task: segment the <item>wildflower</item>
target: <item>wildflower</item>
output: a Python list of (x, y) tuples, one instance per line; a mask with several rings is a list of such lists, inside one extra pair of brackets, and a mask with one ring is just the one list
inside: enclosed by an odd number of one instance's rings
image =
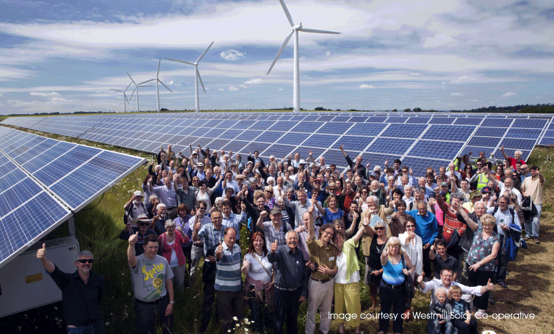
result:
[(234, 321), (238, 321), (238, 319), (235, 315), (233, 318)]
[(110, 325), (110, 322), (106, 322), (105, 324), (106, 326)]

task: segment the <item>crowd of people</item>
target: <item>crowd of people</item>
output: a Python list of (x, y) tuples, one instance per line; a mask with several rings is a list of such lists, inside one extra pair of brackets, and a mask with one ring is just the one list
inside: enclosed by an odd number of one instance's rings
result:
[[(361, 319), (360, 284), (368, 285), (372, 304), (369, 311), (378, 315), (379, 333), (386, 333), (393, 318), (393, 333), (403, 332), (403, 321), (412, 319), (411, 301), (417, 288), (424, 293), (431, 292), (429, 333), (477, 333), (477, 320), (486, 315), (488, 306), (495, 303), (491, 292), (497, 284), (505, 288), (508, 262), (514, 260), (513, 250), (532, 240), (538, 244), (544, 179), (537, 166), (528, 166), (517, 150), (512, 158), (501, 149), (505, 160), (487, 159), (482, 151), (476, 159), (467, 154), (438, 170), (429, 167), (424, 175), (416, 175), (397, 158), (391, 167), (365, 164), (360, 156), (352, 160), (341, 146), (348, 168), (344, 171), (326, 163), (324, 157), (303, 159), (298, 153), (280, 160), (272, 156), (265, 162), (256, 151), (243, 160), (240, 154), (190, 148), (190, 156), (161, 147), (156, 161), (152, 161), (142, 186), (124, 206), (124, 228), (119, 237), (128, 241), (127, 255), (133, 288), (138, 333), (154, 333), (157, 322), (167, 334), (172, 330), (175, 289), (180, 294), (200, 278), (203, 286), (201, 333), (207, 329), (215, 302), (222, 333), (228, 333), (236, 322), (243, 320), (248, 306), (253, 331), (280, 333), (296, 333), (300, 303), (307, 302), (305, 333), (329, 333), (332, 320), (337, 323), (340, 333), (344, 333), (346, 324), (359, 334)], [(87, 326), (97, 332), (99, 315), (90, 309), (99, 307), (98, 300), (93, 303), (85, 276), (92, 266), (92, 254), (82, 252), (75, 263), (79, 271), (66, 277), (45, 256), (45, 248), (36, 254), (63, 292), (68, 285), (85, 292), (88, 317), (66, 317), (68, 329)], [(64, 307), (71, 307), (73, 297), (66, 299), (64, 291)], [(335, 314), (349, 313), (349, 317), (331, 317), (333, 305)], [(365, 271), (361, 273), (360, 261), (365, 262)]]

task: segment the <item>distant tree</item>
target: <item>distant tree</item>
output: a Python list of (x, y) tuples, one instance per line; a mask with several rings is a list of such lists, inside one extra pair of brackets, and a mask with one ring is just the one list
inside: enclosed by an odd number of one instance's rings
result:
[(396, 109), (391, 110), (394, 112), (395, 112), (399, 111)]
[(411, 110), (412, 109), (408, 108), (403, 111), (405, 112), (411, 112)]
[(417, 107), (413, 109), (413, 112), (420, 112), (423, 110), (421, 108)]
[(341, 109), (336, 109), (336, 111), (341, 111)]

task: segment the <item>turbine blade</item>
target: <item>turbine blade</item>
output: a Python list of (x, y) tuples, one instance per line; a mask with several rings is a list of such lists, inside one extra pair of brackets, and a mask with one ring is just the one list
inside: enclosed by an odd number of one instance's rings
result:
[(294, 25), (294, 24), (290, 13), (283, 0), (280, 0), (280, 2), (287, 18), (292, 28)]
[(128, 99), (131, 100), (137, 88), (135, 88), (132, 93), (131, 97)]
[(162, 81), (158, 79), (159, 84), (160, 83), (167, 89), (171, 92), (173, 93), (173, 91), (166, 86)]
[(201, 78), (200, 74), (198, 70), (198, 68), (196, 68), (196, 73), (197, 71), (198, 77), (199, 79), (201, 84), (204, 91), (204, 93), (206, 93), (205, 86), (204, 88), (203, 82)]
[(195, 65), (194, 63), (182, 60), (180, 60), (169, 58), (165, 58), (172, 61), (188, 64), (191, 65)]
[(136, 86), (136, 83), (135, 82), (128, 72), (127, 73), (131, 80), (134, 85)]
[(200, 61), (203, 57), (208, 51), (213, 44), (214, 42), (213, 40), (212, 42), (208, 47), (201, 55), (196, 62), (197, 63), (201, 62)]
[(119, 92), (124, 92), (122, 90), (112, 89), (111, 90)]
[(124, 92), (125, 91), (130, 87), (132, 83), (128, 83), (130, 84), (125, 88)]
[(139, 86), (146, 83), (157, 80), (155, 79), (152, 79), (145, 81), (138, 84)]
[(127, 105), (129, 102), (129, 100), (128, 100), (126, 95), (124, 91), (124, 97), (126, 101)]
[(277, 61), (281, 54), (284, 49), (287, 45), (294, 32), (294, 30), (291, 30), (291, 31), (285, 40), (278, 52), (267, 73), (267, 75), (268, 75)]
[(160, 57), (158, 67), (156, 79), (157, 78), (159, 77), (160, 66), (161, 64), (161, 59)]
[(304, 32), (313, 33), (330, 34), (341, 34), (340, 32), (328, 31), (323, 30), (309, 29), (305, 28), (301, 28), (300, 31)]

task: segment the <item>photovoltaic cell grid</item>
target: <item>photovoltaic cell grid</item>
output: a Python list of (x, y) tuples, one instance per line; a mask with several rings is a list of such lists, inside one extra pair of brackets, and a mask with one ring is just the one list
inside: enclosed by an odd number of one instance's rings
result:
[[(4, 127), (0, 131), (0, 267), (29, 247), (70, 217), (72, 213), (67, 207), (76, 212), (90, 202), (104, 191), (141, 165), (145, 159), (80, 145), (63, 142)], [(51, 193), (62, 199), (63, 203), (54, 198)]]
[[(365, 156), (380, 154), (398, 158), (419, 158), (421, 163), (434, 159), (451, 160), (458, 154), (481, 150), (496, 152), (504, 144), (507, 151), (517, 149), (530, 152), (539, 138), (541, 143), (547, 145), (554, 143), (554, 126), (550, 124), (550, 117), (542, 115), (517, 115), (446, 113), (422, 113), (322, 112), (305, 114), (277, 113), (246, 113), (156, 114), (44, 117), (9, 118), (2, 123), (45, 131), (155, 153), (159, 151), (160, 145), (172, 144), (176, 148), (183, 149), (190, 144), (242, 153), (258, 150), (264, 156), (289, 154), (314, 149), (341, 166), (347, 165), (338, 149), (342, 145), (347, 151)], [(551, 132), (543, 131), (548, 126)], [(271, 153), (273, 147), (277, 152)]]

